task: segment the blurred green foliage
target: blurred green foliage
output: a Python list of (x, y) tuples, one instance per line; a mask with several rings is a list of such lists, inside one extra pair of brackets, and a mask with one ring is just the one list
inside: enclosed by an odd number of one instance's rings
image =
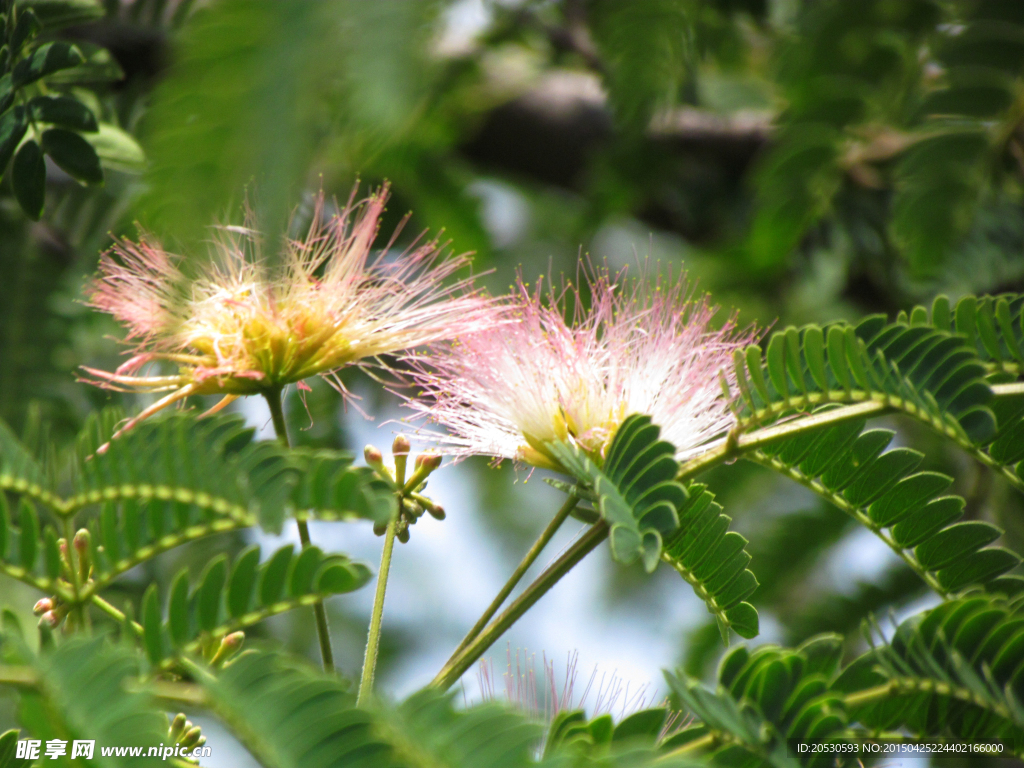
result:
[[(503, 291), (520, 265), (526, 275), (575, 273), (581, 252), (618, 267), (646, 254), (686, 270), (722, 304), (759, 326), (856, 318), (871, 310), (894, 314), (923, 297), (1024, 289), (1024, 4), (1013, 0), (524, 0), (516, 2), (388, 0), (103, 2), (101, 17), (49, 32), (44, 14), (75, 4), (26, 0), (44, 22), (39, 43), (60, 39), (83, 53), (78, 79), (52, 86), (87, 106), (101, 126), (89, 139), (104, 167), (104, 187), (86, 187), (48, 163), (42, 218), (33, 223), (20, 211), (8, 173), (0, 189), (0, 416), (22, 432), (45, 418), (67, 440), (96, 406), (111, 400), (138, 409), (136, 401), (73, 384), (77, 365), (111, 368), (119, 358), (114, 326), (81, 306), (81, 286), (112, 235), (133, 234), (136, 221), (191, 258), (204, 259), (211, 224), (238, 220), (246, 198), (265, 230), (267, 258), (277, 237), (308, 219), (310, 196), (321, 189), (340, 198), (388, 178), (395, 188), (385, 232), (412, 210), (400, 247), (424, 230), (445, 229), (454, 249), (476, 251), (475, 268), (493, 290)], [(850, 543), (851, 528), (838, 510), (817, 507), (760, 468), (748, 468), (725, 485), (716, 470), (704, 479), (755, 546), (751, 553), (761, 587), (751, 599), (781, 639), (796, 640), (813, 631), (839, 631), (854, 645), (861, 618), (910, 604), (921, 595), (919, 584), (891, 562), (854, 585), (827, 581), (813, 565)], [(899, 439), (923, 449), (934, 468), (977, 480), (964, 489), (970, 518), (1000, 521), (1021, 548), (1020, 501), (983, 469), (960, 472), (969, 460), (913, 426), (898, 421)], [(479, 491), (486, 534), (507, 549), (544, 524), (542, 515), (520, 515), (522, 490), (507, 491), (509, 476), (478, 463)], [(340, 397), (319, 385), (306, 397), (313, 427), (293, 432), (303, 444), (338, 448), (352, 441), (339, 419)], [(721, 647), (710, 624), (678, 639), (690, 673), (707, 674)], [(606, 589), (609, 601), (651, 605), (664, 582), (624, 578)], [(289, 411), (295, 426), (309, 424), (296, 394)], [(398, 655), (412, 642), (397, 633), (388, 642)], [(362, 407), (373, 413), (390, 401), (380, 393)], [(363, 393), (365, 380), (356, 371), (345, 382)], [(159, 563), (165, 581), (179, 563)]]

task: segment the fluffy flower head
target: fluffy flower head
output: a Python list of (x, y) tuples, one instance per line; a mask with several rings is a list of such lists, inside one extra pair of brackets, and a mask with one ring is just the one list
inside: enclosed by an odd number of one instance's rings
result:
[[(223, 405), (238, 396), (271, 392), (316, 374), (331, 377), (346, 364), (479, 330), (496, 317), (490, 300), (471, 290), (467, 280), (445, 288), (444, 281), (467, 263), (465, 257), (446, 257), (437, 240), (419, 244), (395, 258), (386, 247), (377, 257), (370, 257), (388, 192), (385, 187), (360, 204), (351, 199), (339, 215), (326, 216), (321, 195), (306, 239), (287, 241), (280, 263), (271, 269), (260, 257), (260, 237), (252, 226), (220, 228), (214, 260), (196, 279), (186, 279), (180, 268), (181, 261), (147, 237), (137, 243), (121, 240), (100, 260), (99, 274), (87, 290), (90, 305), (114, 316), (127, 326), (127, 339), (135, 344), (132, 357), (114, 373), (85, 368), (92, 384), (117, 389), (172, 392), (140, 417), (192, 394), (224, 394)], [(148, 362), (162, 360), (176, 364), (179, 372), (171, 376), (142, 376), (139, 372)]]
[(558, 462), (544, 446), (551, 442), (574, 443), (600, 464), (619, 425), (632, 413), (648, 414), (662, 429), (662, 437), (676, 446), (678, 459), (693, 455), (703, 443), (729, 429), (734, 419), (722, 394), (720, 375), (732, 384), (732, 353), (755, 338), (753, 330), (739, 331), (732, 319), (716, 330), (710, 324), (717, 310), (703, 297), (694, 297), (684, 280), (667, 277), (651, 281), (627, 279), (625, 270), (614, 276), (603, 270), (590, 278), (591, 310), (575, 310), (574, 322), (567, 322), (562, 306), (567, 298), (578, 308), (581, 303), (578, 291), (531, 290), (519, 279), (510, 300), (513, 324), (464, 336), (449, 344), (433, 346), (430, 354), (415, 359), (414, 379), (423, 396), (407, 399), (407, 404), (433, 422), (447, 427), (450, 434), (436, 439), (456, 454), (485, 454), (558, 470)]

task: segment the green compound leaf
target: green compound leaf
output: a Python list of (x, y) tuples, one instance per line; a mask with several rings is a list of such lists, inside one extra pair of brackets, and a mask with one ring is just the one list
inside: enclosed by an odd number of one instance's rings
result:
[[(0, 490), (0, 572), (47, 592), (60, 594), (64, 597), (68, 596), (65, 590), (56, 583), (53, 565), (53, 550), (56, 546), (55, 537), (51, 544), (52, 528), (48, 525), (46, 541), (40, 538), (38, 515), (34, 505), (23, 495), (18, 506), (18, 528), (13, 525), (6, 495)], [(44, 551), (44, 568), (37, 567), (38, 553)]]
[(1016, 95), (1016, 83), (1024, 68), (1024, 11), (1018, 2), (971, 2), (958, 10), (956, 34), (934, 35), (928, 44), (943, 75), (936, 88), (929, 88), (917, 113), (922, 137), (895, 163), (893, 237), (920, 272), (934, 272), (962, 239), (976, 219), (975, 214), (990, 184), (999, 184), (993, 170), (1006, 146), (999, 136), (1018, 119), (1012, 106)]
[(730, 627), (743, 637), (755, 637), (758, 631), (758, 614), (751, 604), (743, 602), (757, 587), (756, 578), (746, 567), (751, 558), (744, 550), (746, 539), (728, 529), (729, 519), (702, 484), (691, 486), (690, 490), (675, 480), (678, 469), (673, 445), (659, 439), (660, 429), (648, 416), (632, 415), (623, 422), (609, 446), (604, 463), (600, 468), (576, 446), (550, 442), (545, 446), (586, 488), (602, 518), (609, 524), (612, 557), (626, 565), (640, 559), (649, 573), (654, 570), (660, 558), (671, 565), (694, 589), (715, 616), (725, 639)]
[(759, 630), (758, 613), (746, 600), (758, 587), (757, 579), (747, 567), (752, 557), (744, 550), (748, 540), (729, 529), (730, 518), (722, 513), (722, 508), (714, 499), (714, 495), (701, 483), (689, 486), (687, 501), (678, 509), (680, 524), (677, 530), (666, 537), (662, 559), (678, 571), (705, 603), (715, 617), (726, 643), (729, 627), (745, 638), (755, 637)]
[[(842, 656), (843, 642), (840, 636), (824, 635), (813, 638), (796, 650), (763, 645), (753, 651), (741, 645), (725, 655), (719, 667), (717, 691), (711, 691), (701, 683), (682, 675), (666, 674), (670, 687), (688, 711), (697, 717), (699, 721), (666, 738), (662, 748), (670, 754), (676, 749), (685, 751), (697, 739), (705, 740), (717, 763), (734, 764), (738, 762), (792, 768), (801, 763), (787, 754), (786, 739), (821, 740), (842, 739), (849, 720), (843, 700), (829, 691)], [(826, 758), (812, 759), (806, 765), (828, 765)]]
[(492, 703), (456, 710), (452, 704), (453, 696), (428, 689), (414, 695), (395, 708), (357, 707), (348, 683), (335, 675), (325, 675), (303, 662), (279, 654), (258, 651), (241, 655), (217, 676), (203, 681), (212, 706), (261, 764), (275, 766), (298, 765), (311, 768), (345, 765), (390, 768), (412, 765), (445, 766), (449, 768), (524, 768), (535, 763), (532, 756), (543, 729), (524, 715)]
[[(336, 452), (316, 453), (286, 450), (275, 441), (252, 442), (253, 433), (238, 416), (220, 416), (200, 420), (183, 413), (141, 424), (112, 442), (104, 452), (98, 452), (123, 419), (121, 411), (110, 409), (92, 415), (79, 437), (75, 458), (56, 468), (42, 466), (4, 424), (0, 423), (0, 491), (11, 490), (65, 517), (93, 504), (99, 506), (99, 514), (89, 516), (95, 585), (97, 593), (124, 572), (159, 553), (209, 535), (259, 525), (278, 532), (287, 514), (331, 520), (366, 519), (389, 520), (394, 508), (393, 494), (374, 472), (352, 466), (350, 456)], [(11, 512), (0, 529), (0, 571), (52, 593), (55, 587), (38, 567), (37, 553), (44, 548), (36, 525), (28, 536), (10, 525)], [(61, 497), (52, 476), (65, 478), (61, 491), (70, 487), (72, 496)]]
[(298, 518), (308, 511), (311, 515), (336, 519), (368, 519), (378, 522), (388, 522), (397, 510), (394, 490), (377, 473), (366, 467), (352, 468), (352, 454), (337, 451), (292, 449), (291, 458), (302, 470), (290, 496), (290, 507)]
[(750, 454), (748, 458), (776, 470), (817, 493), (875, 533), (911, 566), (932, 588), (945, 596), (973, 585), (988, 583), (1020, 564), (1020, 557), (999, 547), (986, 547), (1002, 535), (1001, 529), (984, 522), (956, 522), (963, 515), (964, 499), (945, 494), (953, 479), (935, 472), (915, 472), (923, 454), (902, 447), (885, 451), (895, 434), (888, 430), (864, 430), (864, 421), (844, 423), (776, 441)]
[(618, 561), (627, 565), (641, 559), (647, 572), (653, 571), (660, 557), (663, 537), (677, 528), (679, 521), (677, 510), (687, 499), (686, 489), (674, 480), (679, 467), (674, 457), (675, 449), (670, 443), (658, 440), (660, 429), (648, 416), (632, 415), (625, 419), (610, 444), (603, 467), (598, 467), (578, 446), (554, 442), (545, 446), (577, 480), (590, 488), (598, 498), (598, 511), (609, 526), (612, 555)]
[(190, 590), (188, 570), (183, 568), (173, 579), (168, 599), (167, 620), (162, 622), (159, 599), (154, 588), (143, 600), (143, 618), (144, 638), (151, 662), (158, 665), (179, 654), (194, 653), (211, 647), (211, 641), (260, 622), (271, 616), (306, 606), (336, 594), (351, 592), (365, 585), (372, 576), (369, 568), (342, 555), (325, 555), (316, 547), (307, 547), (296, 557), (291, 544), (276, 551), (261, 565), (261, 549), (255, 545), (242, 551), (231, 565), (223, 554), (209, 563), (194, 588)]
[(995, 296), (965, 296), (951, 309), (948, 297), (940, 295), (934, 300), (930, 314), (930, 322), (937, 328), (954, 331), (965, 338), (989, 372), (1002, 372), (1017, 376), (1024, 372), (1024, 297), (1020, 294), (1002, 294)]
[[(852, 662), (832, 686), (854, 702), (850, 713), (871, 730), (905, 730), (915, 736), (941, 735), (960, 741), (1004, 740), (1017, 755), (1024, 749), (1024, 680), (1020, 674), (1024, 660), (1024, 619), (1019, 598), (1008, 601), (1002, 597), (975, 595), (946, 603), (901, 623), (890, 644), (879, 646)], [(888, 689), (886, 696), (858, 697), (857, 691)]]
[(553, 717), (544, 742), (544, 757), (552, 761), (548, 764), (561, 765), (560, 760), (568, 760), (570, 765), (633, 768), (652, 766), (698, 766), (699, 762), (666, 757), (661, 749), (666, 731), (671, 731), (678, 714), (672, 713), (664, 705), (640, 710), (624, 716), (617, 724), (609, 713), (600, 714), (588, 721), (586, 713), (581, 709), (560, 711)]
[[(93, 740), (97, 743), (92, 764), (99, 766), (147, 766), (153, 764), (153, 758), (145, 758), (148, 748), (167, 740), (167, 718), (150, 696), (139, 690), (138, 678), (142, 671), (139, 657), (122, 645), (115, 645), (103, 638), (85, 638), (78, 636), (68, 638), (47, 652), (36, 656), (21, 646), (16, 651), (24, 664), (33, 670), (41, 684), (37, 687), (20, 692), (20, 722), (33, 737), (44, 742), (51, 739), (66, 740), (69, 754), (72, 739)], [(141, 748), (142, 757), (101, 758), (99, 744)], [(8, 638), (5, 643), (8, 654), (21, 644)]]
[[(735, 356), (736, 381), (739, 391), (735, 409), (741, 426), (762, 424), (793, 412), (808, 412), (825, 403), (877, 402), (907, 413), (968, 447), (989, 442), (996, 434), (996, 419), (989, 406), (994, 395), (986, 378), (987, 370), (970, 340), (952, 330), (911, 323), (903, 316), (891, 324), (881, 316), (872, 316), (853, 326), (842, 323), (821, 327), (789, 328), (771, 335), (765, 354), (754, 344)], [(726, 384), (726, 395), (732, 399), (735, 395)]]

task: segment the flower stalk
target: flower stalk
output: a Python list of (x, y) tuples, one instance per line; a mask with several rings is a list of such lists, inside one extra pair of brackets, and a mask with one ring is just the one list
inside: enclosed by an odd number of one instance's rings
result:
[(578, 504), (580, 498), (572, 495), (564, 503), (531, 547), (515, 570), (488, 607), (469, 631), (454, 652), (453, 656), (458, 654), (476, 638), (509, 596), (518, 583)]
[(357, 697), (357, 705), (365, 704), (372, 692), (380, 641), (383, 609), (393, 550), (405, 492), (405, 477), (410, 446), (407, 438), (398, 434), (393, 445), (395, 472), (394, 480), (397, 489), (398, 503), (398, 511), (387, 524), (373, 607), (372, 609), (364, 660)]
[(512, 625), (577, 564), (607, 538), (610, 529), (603, 520), (596, 523), (532, 583), (526, 589), (501, 615), (490, 624), (465, 648), (451, 657), (430, 684), (447, 691)]
[[(317, 600), (313, 605), (314, 616), (323, 667), (326, 672), (334, 671), (334, 660), (330, 637), (326, 611), (322, 600)], [(290, 443), (282, 403), (282, 392), (281, 387), (264, 393), (270, 410), (277, 438), (285, 447), (290, 448)], [(311, 547), (311, 539), (307, 522), (303, 520), (296, 520), (302, 548)]]

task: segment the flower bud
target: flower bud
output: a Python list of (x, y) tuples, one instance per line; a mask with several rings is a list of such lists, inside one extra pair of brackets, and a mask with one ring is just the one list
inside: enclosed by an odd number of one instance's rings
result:
[(443, 507), (437, 504), (428, 498), (418, 493), (413, 493), (412, 497), (419, 505), (433, 516), (436, 520), (444, 520), (446, 516)]
[(375, 535), (380, 536), (384, 535), (386, 532), (388, 523), (384, 522), (376, 522), (373, 526), (373, 531)]
[(411, 446), (409, 440), (405, 435), (399, 434), (394, 439), (392, 447), (392, 453), (395, 455), (406, 455), (410, 452)]
[(55, 604), (52, 598), (46, 597), (36, 602), (33, 608), (33, 613), (36, 615), (40, 615), (53, 610), (55, 608)]
[(211, 666), (217, 667), (225, 662), (241, 648), (245, 640), (245, 636), (244, 632), (238, 631), (229, 634), (223, 637), (217, 650), (210, 662)]
[(188, 722), (184, 713), (178, 713), (173, 719), (169, 726), (168, 735), (168, 740), (173, 743), (177, 743), (179, 739), (186, 729), (186, 725)]
[(423, 467), (428, 473), (433, 471), (440, 467), (443, 458), (441, 454), (433, 453), (424, 453), (418, 457)]
[(392, 447), (392, 452), (394, 457), (395, 469), (395, 481), (399, 486), (403, 486), (405, 482), (406, 468), (408, 455), (410, 448), (410, 444), (407, 438), (400, 434), (395, 437)]
[(191, 748), (197, 745), (197, 744), (202, 737), (202, 734), (200, 726), (193, 726), (186, 731), (179, 742), (184, 747)]
[(367, 444), (364, 449), (364, 457), (368, 466), (378, 470), (383, 470), (383, 457), (381, 451), (374, 446)]
[(60, 622), (60, 617), (55, 610), (49, 610), (42, 614), (40, 621), (44, 623), (51, 628), (56, 628)]
[(79, 576), (82, 583), (87, 582), (92, 572), (90, 551), (91, 535), (87, 529), (79, 529), (75, 535), (73, 541), (73, 546), (77, 554)]
[(408, 527), (403, 527), (397, 531), (396, 536), (401, 543), (408, 543), (410, 536), (409, 532)]
[(89, 549), (91, 535), (89, 531), (83, 528), (78, 530), (75, 535), (73, 541), (73, 545), (77, 552), (81, 554)]

